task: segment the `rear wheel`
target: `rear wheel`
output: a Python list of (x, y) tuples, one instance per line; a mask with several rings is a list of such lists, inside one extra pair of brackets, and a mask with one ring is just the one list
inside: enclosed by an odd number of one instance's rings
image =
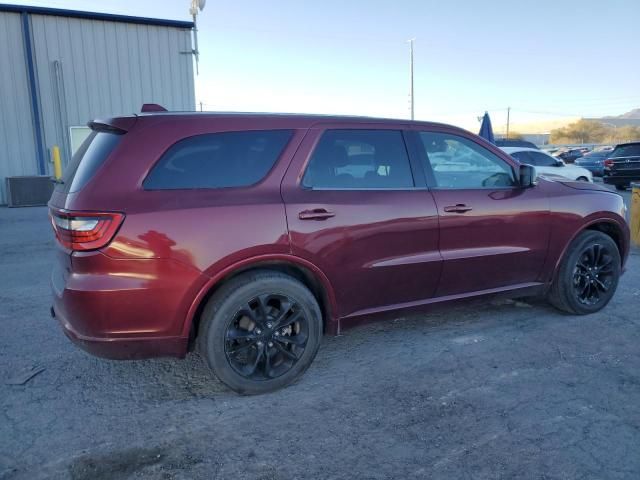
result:
[(295, 279), (278, 272), (260, 271), (243, 274), (225, 284), (212, 297), (203, 311), (198, 339), (199, 349), (214, 374), (231, 389), (241, 394), (259, 394), (279, 389), (292, 383), (304, 373), (315, 357), (320, 343), (322, 332), (322, 316), (316, 299), (304, 285)]
[(607, 305), (613, 296), (617, 287), (621, 270), (621, 257), (616, 243), (606, 234), (596, 231), (584, 231), (573, 241), (566, 252), (551, 288), (549, 296), (550, 302), (557, 308), (568, 313), (583, 315), (597, 312)]

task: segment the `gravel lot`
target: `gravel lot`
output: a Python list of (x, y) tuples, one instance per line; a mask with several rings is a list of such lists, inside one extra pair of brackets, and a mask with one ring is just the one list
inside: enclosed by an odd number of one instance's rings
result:
[[(580, 479), (640, 479), (640, 251), (633, 250), (627, 272), (611, 305), (599, 314), (580, 318), (561, 315), (541, 302), (486, 302), (349, 330), (342, 337), (326, 337), (314, 365), (296, 385), (273, 394), (256, 397), (238, 397), (211, 378), (201, 359), (113, 362), (90, 357), (72, 346), (49, 315), (49, 276), (53, 241), (44, 208), (0, 209), (0, 409), (0, 479), (70, 478), (75, 479), (307, 478)], [(21, 381), (40, 368), (45, 369), (22, 385)]]

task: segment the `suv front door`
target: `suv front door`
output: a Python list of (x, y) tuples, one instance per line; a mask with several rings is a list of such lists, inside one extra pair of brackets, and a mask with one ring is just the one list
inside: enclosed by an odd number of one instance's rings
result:
[(419, 165), (411, 165), (406, 149), (402, 128), (358, 124), (319, 125), (309, 130), (283, 179), (281, 190), (285, 205), (292, 250), (294, 254), (307, 260), (321, 269), (331, 282), (340, 311), (333, 314), (338, 317), (358, 316), (417, 303), (433, 296), (437, 287), (442, 263), (438, 247), (438, 217), (434, 200), (424, 185), (415, 180)]
[(443, 269), (436, 296), (456, 295), (515, 287), (532, 286), (538, 282), (547, 251), (550, 231), (548, 200), (539, 188), (520, 188), (515, 173), (516, 165), (477, 142), (473, 136), (441, 129), (426, 130), (415, 127), (410, 137), (414, 143), (438, 209), (440, 221), (440, 250), (443, 260)]

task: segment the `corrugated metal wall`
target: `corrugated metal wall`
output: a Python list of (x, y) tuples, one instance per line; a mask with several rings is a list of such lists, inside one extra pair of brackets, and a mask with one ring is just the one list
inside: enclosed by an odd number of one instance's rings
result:
[(0, 204), (6, 203), (5, 192), (5, 176), (37, 175), (37, 166), (36, 147), (31, 112), (30, 99), (25, 58), (20, 14), (16, 13), (0, 12)]
[[(53, 145), (60, 145), (65, 165), (70, 159), (69, 127), (83, 126), (92, 119), (139, 112), (143, 103), (158, 103), (170, 110), (195, 110), (195, 98), (192, 56), (183, 52), (191, 52), (191, 31), (186, 28), (129, 23), (36, 14), (29, 14), (33, 43), (33, 52), (46, 156)], [(0, 100), (0, 142), (0, 203), (6, 203), (4, 192), (4, 176), (37, 174), (37, 164), (20, 15), (16, 13), (0, 12), (0, 77), (1, 81)], [(47, 161), (48, 175), (52, 172), (52, 165)]]
[(31, 15), (38, 85), (42, 109), (45, 144), (47, 148), (58, 143), (67, 162), (69, 158), (69, 127), (85, 125), (91, 119), (138, 112), (143, 103), (158, 103), (170, 110), (194, 110), (195, 102), (192, 55), (180, 53), (191, 51), (190, 30), (160, 26), (132, 24), (52, 16)]

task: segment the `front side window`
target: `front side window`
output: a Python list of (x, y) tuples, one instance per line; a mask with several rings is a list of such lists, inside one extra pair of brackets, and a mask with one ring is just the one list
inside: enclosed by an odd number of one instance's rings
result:
[(226, 132), (199, 135), (183, 139), (169, 148), (154, 167), (144, 182), (144, 188), (148, 190), (207, 189), (250, 186), (262, 180), (273, 167), (292, 135), (291, 130), (265, 130), (257, 131)]
[(426, 170), (431, 169), (436, 184), (435, 187), (441, 189), (475, 189), (516, 186), (516, 182), (511, 166), (493, 153), (472, 141), (463, 137), (444, 133), (426, 132), (420, 132), (420, 139), (425, 152)]
[(414, 184), (409, 161), (401, 131), (387, 130), (327, 130), (322, 136), (311, 157), (302, 182), (304, 187), (323, 189), (393, 189), (412, 188)]

